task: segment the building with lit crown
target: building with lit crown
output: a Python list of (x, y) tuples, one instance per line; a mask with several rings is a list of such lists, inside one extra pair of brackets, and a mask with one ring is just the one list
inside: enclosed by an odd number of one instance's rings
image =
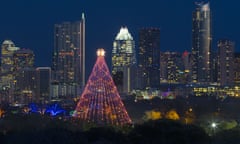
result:
[(192, 66), (191, 73), (192, 81), (193, 83), (197, 83), (208, 84), (211, 80), (211, 43), (212, 39), (211, 34), (211, 13), (209, 3), (196, 3), (197, 7), (195, 11), (193, 12), (192, 17)]
[[(53, 95), (54, 95), (61, 99), (70, 99), (76, 97), (84, 86), (85, 84), (85, 18), (83, 13), (82, 15), (82, 20), (75, 22), (64, 22), (60, 24), (55, 24), (54, 29), (54, 41), (53, 62), (52, 66), (53, 78), (53, 82), (54, 86)], [(58, 89), (58, 91), (55, 90)]]
[(0, 85), (1, 97), (1, 101), (3, 101), (11, 103), (14, 101), (13, 85), (14, 83), (14, 74), (13, 76), (14, 65), (13, 54), (21, 48), (17, 47), (16, 47), (12, 40), (4, 40), (1, 46), (1, 78)]
[(113, 43), (112, 56), (112, 73), (113, 79), (120, 93), (128, 93), (132, 90), (134, 83), (134, 77), (132, 77), (132, 72), (133, 74), (135, 63), (136, 65), (136, 60), (135, 43), (132, 36), (131, 35), (128, 30), (127, 27), (121, 27), (121, 28), (115, 39)]

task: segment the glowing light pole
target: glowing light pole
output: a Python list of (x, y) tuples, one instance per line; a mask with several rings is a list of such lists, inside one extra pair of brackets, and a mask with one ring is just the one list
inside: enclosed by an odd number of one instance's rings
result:
[(215, 135), (216, 130), (217, 126), (217, 123), (216, 122), (212, 122), (211, 125), (212, 135)]

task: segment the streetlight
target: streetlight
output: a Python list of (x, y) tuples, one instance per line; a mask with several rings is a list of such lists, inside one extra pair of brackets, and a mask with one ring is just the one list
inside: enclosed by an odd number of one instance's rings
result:
[(215, 122), (213, 122), (211, 123), (212, 135), (215, 135), (215, 131), (217, 127), (217, 123)]

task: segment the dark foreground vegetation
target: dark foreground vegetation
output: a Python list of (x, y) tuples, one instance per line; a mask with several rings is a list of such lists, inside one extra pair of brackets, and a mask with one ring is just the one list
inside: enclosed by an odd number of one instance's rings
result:
[(176, 121), (167, 120), (149, 121), (142, 124), (132, 126), (120, 127), (113, 127), (109, 126), (101, 127), (97, 127), (93, 125), (80, 123), (76, 120), (70, 120), (72, 119), (65, 120), (57, 118), (44, 117), (36, 115), (32, 115), (18, 116), (10, 116), (0, 120), (0, 143), (3, 144), (89, 144), (87, 143), (96, 144), (164, 144), (211, 144), (209, 143), (218, 144), (223, 144), (238, 143), (240, 140), (240, 131), (238, 128), (232, 129), (229, 131), (222, 131), (212, 136), (207, 135), (205, 131), (201, 128), (194, 125), (186, 125)]

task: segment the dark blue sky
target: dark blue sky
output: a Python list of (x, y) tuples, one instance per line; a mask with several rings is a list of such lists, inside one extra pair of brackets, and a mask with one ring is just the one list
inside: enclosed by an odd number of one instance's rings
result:
[[(82, 11), (84, 12), (86, 17), (86, 56), (88, 68), (87, 73), (90, 71), (96, 59), (95, 52), (97, 48), (102, 47), (106, 49), (106, 57), (109, 63), (113, 41), (121, 26), (127, 26), (130, 32), (133, 36), (137, 45), (138, 37), (138, 30), (143, 27), (159, 27), (161, 32), (161, 51), (178, 51), (191, 50), (191, 27), (192, 11), (195, 9), (194, 0), (150, 0), (146, 1), (132, 0), (121, 0), (117, 1), (103, 0), (92, 0), (88, 1), (78, 0), (9, 0), (7, 1), (1, 1), (0, 16), (1, 20), (0, 35), (0, 40), (9, 39), (13, 40), (16, 45), (22, 48), (28, 48), (34, 50), (36, 57), (36, 66), (51, 66), (51, 58), (53, 47), (53, 27), (55, 23), (60, 23), (64, 21), (76, 21), (80, 20)], [(240, 1), (236, 0), (216, 0), (214, 1), (210, 1), (210, 5), (212, 12), (213, 20), (212, 24), (213, 28), (213, 48), (216, 49), (216, 41), (222, 38), (227, 38), (236, 42), (236, 51), (240, 51), (239, 42), (240, 44), (240, 11), (239, 9)]]

